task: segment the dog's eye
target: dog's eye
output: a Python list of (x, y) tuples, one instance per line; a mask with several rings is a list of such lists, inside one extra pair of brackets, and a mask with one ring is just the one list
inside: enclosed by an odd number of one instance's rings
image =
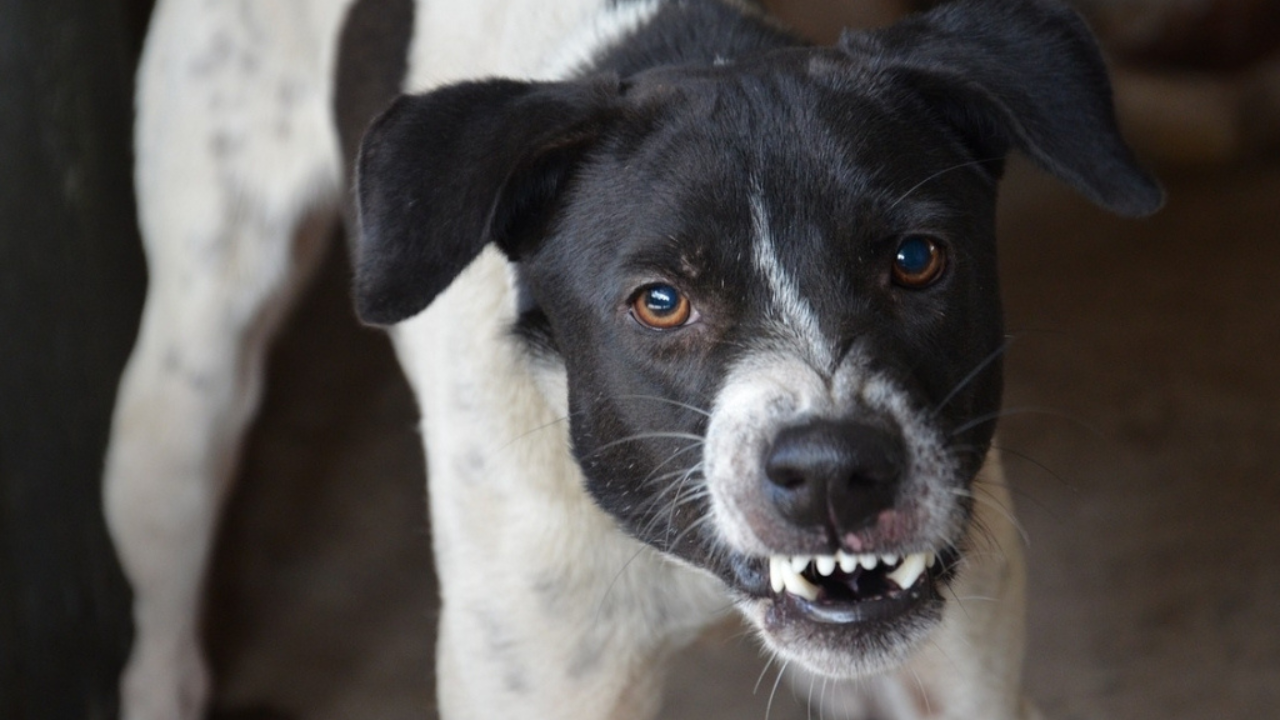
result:
[(655, 284), (642, 288), (631, 303), (632, 314), (638, 322), (653, 329), (664, 330), (674, 329), (687, 323), (692, 315), (692, 307), (687, 297), (674, 287), (664, 284)]
[(934, 282), (940, 277), (946, 266), (946, 253), (941, 244), (931, 238), (920, 235), (909, 235), (901, 240), (897, 248), (893, 268), (893, 279), (899, 285), (907, 288), (918, 289), (926, 287)]

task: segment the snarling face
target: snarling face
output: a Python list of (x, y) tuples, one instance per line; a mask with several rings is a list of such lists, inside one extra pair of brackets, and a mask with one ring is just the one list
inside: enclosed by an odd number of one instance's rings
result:
[(641, 77), (628, 91), (635, 104), (584, 157), (546, 238), (519, 259), (518, 272), (527, 300), (519, 330), (567, 373), (572, 442), (591, 494), (634, 535), (723, 579), (774, 646), (832, 674), (848, 675), (897, 658), (940, 614), (940, 591), (962, 548), (969, 512), (969, 486), (990, 442), (999, 395), (1000, 318), (992, 221), (995, 182), (993, 165), (975, 161), (954, 135), (873, 98), (827, 87), (812, 57), (798, 55), (793, 63)]

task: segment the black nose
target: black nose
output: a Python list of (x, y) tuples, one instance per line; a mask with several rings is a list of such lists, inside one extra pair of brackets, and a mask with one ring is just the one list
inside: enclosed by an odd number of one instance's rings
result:
[(851, 532), (874, 524), (880, 512), (892, 507), (905, 465), (905, 451), (898, 435), (882, 428), (864, 423), (818, 420), (785, 429), (776, 438), (766, 460), (767, 492), (784, 518), (802, 527), (830, 527), (839, 532)]

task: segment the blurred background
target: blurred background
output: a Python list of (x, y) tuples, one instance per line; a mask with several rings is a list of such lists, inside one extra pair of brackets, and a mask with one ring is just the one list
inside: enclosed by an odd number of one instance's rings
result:
[[(1002, 269), (1009, 331), (1007, 406), (1000, 437), (1029, 544), (1031, 583), (1028, 686), (1050, 718), (1133, 720), (1280, 718), (1280, 482), (1280, 293), (1272, 286), (1280, 266), (1280, 3), (1275, 0), (1078, 0), (1112, 61), (1121, 122), (1135, 148), (1165, 182), (1170, 198), (1163, 212), (1142, 222), (1111, 218), (1020, 162), (1011, 166), (1001, 205)], [(129, 598), (100, 518), (99, 477), (115, 384), (132, 342), (146, 282), (131, 191), (132, 76), (150, 8), (150, 0), (0, 0), (0, 719), (113, 718), (116, 712), (115, 680), (130, 641)], [(349, 308), (344, 253), (333, 251), (275, 347), (264, 410), (251, 434), (209, 582), (206, 633), (217, 674), (216, 711), (223, 718), (430, 718), (435, 595), (415, 408), (382, 335), (357, 325)], [(679, 659), (664, 718), (764, 718), (773, 681), (751, 641), (735, 626), (723, 626)], [(817, 41), (833, 40), (841, 27), (881, 25), (920, 6), (918, 0), (772, 0), (773, 11)], [(770, 712), (776, 720), (808, 717), (797, 694), (783, 684)]]

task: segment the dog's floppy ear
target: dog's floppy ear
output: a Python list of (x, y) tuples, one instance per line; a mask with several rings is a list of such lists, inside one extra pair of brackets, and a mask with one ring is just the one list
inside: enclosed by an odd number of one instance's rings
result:
[(426, 307), (491, 241), (510, 257), (518, 258), (544, 231), (575, 162), (597, 137), (619, 93), (617, 78), (597, 78), (580, 82), (548, 83), (490, 80), (458, 84), (421, 95), (400, 97), (368, 130), (357, 163), (356, 195), (359, 235), (356, 245), (355, 301), (360, 319), (372, 324), (390, 324), (408, 318)]
[(840, 42), (845, 51), (885, 72), (902, 75), (905, 83), (917, 89), (946, 122), (958, 129), (980, 159), (1002, 158), (1011, 145), (1026, 154), (1037, 164), (1075, 187), (1091, 200), (1120, 215), (1141, 216), (1155, 212), (1164, 200), (1160, 186), (1139, 167), (1117, 128), (1107, 70), (1093, 36), (1081, 18), (1066, 6), (1047, 0), (959, 0), (876, 32), (846, 34)]

